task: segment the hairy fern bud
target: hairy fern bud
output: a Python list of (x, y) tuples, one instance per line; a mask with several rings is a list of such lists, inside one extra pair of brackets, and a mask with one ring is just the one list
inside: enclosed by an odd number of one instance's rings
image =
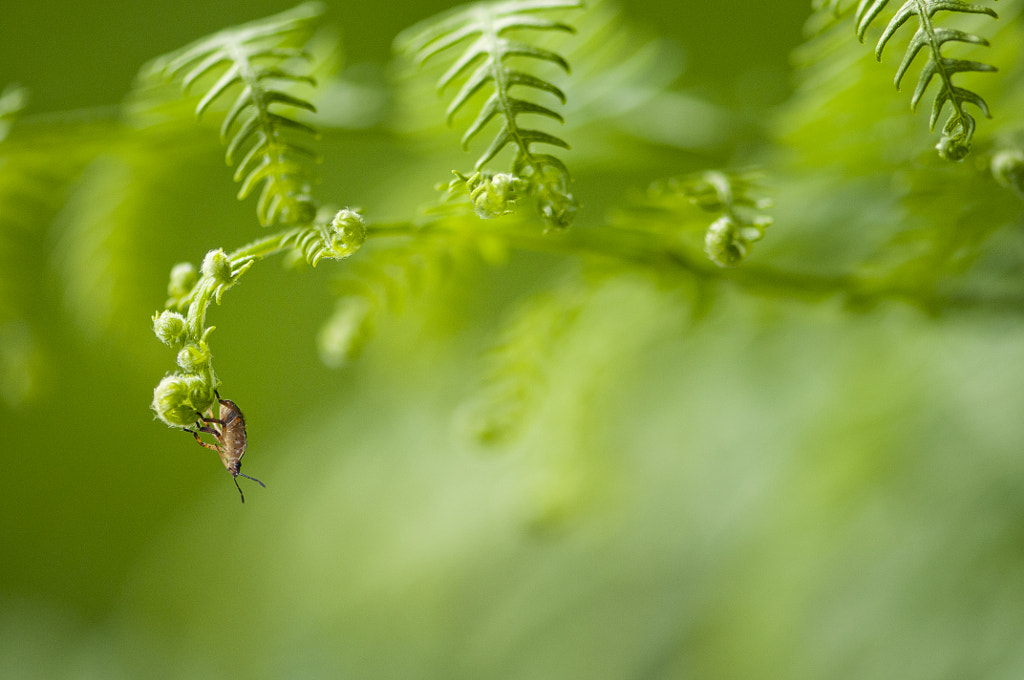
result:
[(214, 399), (214, 391), (200, 375), (179, 375), (175, 374), (164, 377), (154, 390), (154, 398), (151, 406), (158, 418), (170, 427), (185, 427), (194, 425), (199, 418), (200, 413), (211, 405)]
[(331, 231), (331, 238), (330, 245), (333, 250), (346, 256), (356, 251), (366, 241), (366, 223), (362, 215), (356, 210), (345, 208), (337, 212), (330, 225)]
[(732, 218), (728, 216), (723, 216), (710, 225), (705, 236), (705, 250), (710, 259), (716, 264), (722, 267), (732, 267), (737, 265), (745, 259), (748, 251), (747, 244), (738, 238), (737, 227)]
[(352, 255), (366, 240), (366, 225), (365, 220), (356, 209), (345, 208), (339, 211), (328, 225), (319, 224), (313, 225), (288, 237), (286, 244), (294, 246), (310, 266), (315, 266), (323, 259), (342, 259)]
[(191, 374), (200, 373), (210, 365), (212, 358), (208, 346), (204, 341), (197, 344), (189, 344), (182, 348), (177, 355), (176, 361), (178, 366), (184, 371)]
[(741, 263), (747, 256), (753, 243), (763, 237), (764, 229), (772, 222), (767, 218), (762, 218), (751, 224), (741, 224), (733, 216), (724, 215), (710, 225), (705, 235), (705, 251), (710, 259), (717, 265), (721, 267), (734, 267)]
[(516, 176), (509, 173), (497, 173), (492, 175), (478, 171), (468, 177), (456, 171), (452, 171), (458, 179), (453, 181), (449, 188), (453, 188), (460, 184), (464, 184), (468, 192), (476, 214), (480, 219), (491, 219), (506, 215), (515, 213), (518, 207), (519, 187), (521, 182)]
[(204, 258), (201, 269), (203, 275), (212, 279), (221, 285), (227, 286), (233, 283), (232, 271), (230, 259), (222, 249), (210, 250)]
[(153, 326), (154, 332), (159, 340), (171, 348), (178, 348), (183, 346), (187, 338), (187, 327), (185, 319), (181, 314), (175, 312), (165, 311), (158, 314), (153, 317)]
[(190, 296), (198, 280), (198, 273), (193, 264), (185, 261), (174, 266), (171, 271), (168, 287), (168, 294), (169, 298), (165, 307), (182, 308)]
[(1015, 189), (1019, 193), (1024, 194), (1024, 152), (1016, 149), (1012, 150), (1006, 150), (996, 153), (993, 157), (990, 164), (991, 171), (994, 177), (1002, 186)]

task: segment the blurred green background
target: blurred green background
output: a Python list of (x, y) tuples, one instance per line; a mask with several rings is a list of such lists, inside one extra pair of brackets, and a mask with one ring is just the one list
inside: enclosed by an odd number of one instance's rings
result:
[[(300, 273), (262, 262), (210, 312), (218, 375), (248, 418), (250, 445), (244, 468), (268, 487), (249, 486), (244, 507), (216, 456), (152, 419), (151, 390), (174, 360), (150, 333), (150, 316), (163, 306), (170, 266), (253, 238), (252, 202), (235, 203), (219, 149), (166, 149), (176, 161), (165, 174), (117, 158), (75, 191), (50, 228), (26, 238), (26, 263), (34, 269), (23, 323), (4, 326), (5, 361), (0, 409), (0, 677), (5, 678), (827, 678), (1018, 678), (1024, 676), (1024, 410), (1021, 317), (967, 311), (934, 318), (896, 302), (855, 314), (839, 305), (721, 294), (702, 316), (685, 296), (636, 275), (593, 283), (548, 360), (543, 399), (523, 440), (504, 451), (483, 450), (466, 436), (464, 423), (503, 317), (527, 295), (574, 279), (576, 264), (518, 253), (496, 268), (471, 268), (384, 319), (359, 362), (339, 370), (324, 368), (317, 355), (316, 333), (332, 308), (328, 264)], [(0, 78), (28, 86), (35, 113), (119, 104), (142, 63), (217, 29), (286, 9), (288, 3), (211, 1), (167, 3), (8, 3), (0, 31)], [(624, 2), (630, 21), (680, 45), (686, 66), (679, 85), (736, 114), (759, 116), (787, 97), (790, 51), (800, 43), (809, 2), (700, 3)], [(426, 171), (407, 167), (407, 150), (378, 130), (325, 134), (323, 192), (369, 209), (402, 211), (430, 192), (393, 199), (397, 183)], [(453, 3), (329, 3), (328, 21), (340, 27), (348, 68), (384, 66), (395, 33)], [(722, 160), (727, 152), (667, 150), (617, 176), (601, 168), (580, 171), (582, 196), (589, 171), (598, 187), (641, 186), (658, 176)], [(128, 234), (101, 228), (110, 205), (93, 206), (97, 195), (138, 226)]]

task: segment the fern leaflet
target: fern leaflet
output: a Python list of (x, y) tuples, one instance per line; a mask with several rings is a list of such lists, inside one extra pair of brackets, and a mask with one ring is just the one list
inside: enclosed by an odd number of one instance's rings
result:
[[(935, 75), (940, 80), (939, 90), (933, 103), (930, 119), (930, 129), (934, 129), (943, 108), (948, 101), (953, 109), (943, 128), (943, 136), (937, 146), (941, 156), (953, 160), (962, 160), (968, 153), (976, 125), (974, 118), (964, 109), (967, 103), (976, 105), (986, 117), (992, 117), (987, 104), (981, 96), (969, 90), (953, 85), (952, 76), (962, 72), (992, 72), (997, 70), (994, 66), (974, 61), (944, 57), (941, 51), (944, 44), (950, 42), (962, 42), (988, 46), (988, 40), (959, 30), (934, 26), (933, 16), (940, 11), (980, 14), (998, 18), (995, 11), (987, 7), (950, 0), (906, 0), (890, 21), (877, 43), (875, 53), (878, 61), (889, 40), (911, 16), (917, 16), (919, 28), (911, 39), (902, 62), (897, 71), (895, 82), (898, 89), (909, 66), (923, 48), (928, 47), (929, 58), (922, 70), (910, 104), (914, 111)], [(863, 41), (865, 32), (887, 5), (889, 0), (861, 0), (855, 14), (857, 35)]]
[(413, 27), (399, 36), (396, 43), (398, 50), (411, 55), (421, 64), (469, 38), (475, 38), (438, 80), (438, 90), (442, 91), (476, 66), (446, 109), (449, 124), (473, 96), (489, 85), (494, 89), (461, 139), (464, 149), (496, 116), (502, 119), (502, 126), (475, 164), (479, 171), (510, 144), (517, 150), (511, 170), (515, 175), (529, 180), (541, 213), (551, 226), (566, 227), (571, 221), (577, 206), (568, 191), (569, 172), (563, 161), (553, 154), (534, 152), (533, 145), (544, 144), (568, 150), (570, 145), (558, 136), (536, 129), (524, 127), (518, 121), (519, 114), (534, 114), (563, 122), (563, 116), (547, 106), (512, 94), (512, 88), (519, 86), (546, 93), (565, 103), (566, 97), (561, 88), (513, 63), (519, 57), (551, 63), (568, 73), (569, 63), (557, 53), (508, 37), (508, 33), (519, 30), (533, 30), (575, 32), (571, 26), (562, 22), (535, 16), (536, 12), (582, 8), (580, 0), (508, 0), (496, 2), (472, 4)]
[(310, 58), (302, 49), (312, 36), (316, 21), (325, 10), (321, 3), (309, 2), (283, 13), (216, 33), (157, 60), (150, 69), (166, 78), (180, 77), (185, 92), (205, 76), (219, 73), (219, 77), (200, 100), (195, 113), (200, 117), (231, 88), (242, 86), (220, 127), (221, 139), (227, 144), (226, 159), (229, 165), (237, 164), (234, 179), (241, 182), (238, 198), (242, 200), (263, 184), (256, 210), (261, 224), (309, 224), (316, 215), (316, 205), (310, 194), (312, 179), (305, 166), (317, 158), (314, 152), (294, 140), (297, 135), (316, 136), (316, 130), (295, 118), (297, 110), (316, 111), (313, 104), (284, 90), (281, 85), (316, 84), (312, 77), (295, 71), (294, 62)]

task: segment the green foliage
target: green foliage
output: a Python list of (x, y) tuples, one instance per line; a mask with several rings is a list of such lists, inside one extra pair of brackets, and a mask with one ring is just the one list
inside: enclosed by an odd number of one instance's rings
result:
[[(967, 89), (953, 85), (953, 75), (965, 72), (994, 72), (997, 68), (980, 62), (943, 56), (942, 49), (946, 43), (953, 42), (988, 45), (988, 40), (961, 30), (935, 26), (932, 19), (940, 11), (959, 13), (982, 14), (997, 18), (996, 12), (988, 7), (951, 0), (907, 0), (893, 16), (879, 38), (875, 51), (876, 58), (880, 61), (885, 47), (896, 32), (912, 17), (916, 17), (919, 27), (910, 40), (903, 60), (897, 70), (895, 83), (898, 88), (908, 68), (923, 48), (928, 48), (928, 59), (922, 69), (911, 100), (912, 110), (916, 108), (934, 77), (939, 76), (939, 86), (933, 103), (929, 124), (933, 131), (946, 102), (950, 104), (952, 111), (943, 128), (943, 136), (937, 146), (940, 155), (951, 160), (961, 161), (969, 152), (976, 126), (975, 118), (964, 109), (968, 102), (979, 108), (986, 117), (991, 117), (988, 105), (981, 96)], [(866, 31), (888, 4), (888, 0), (861, 0), (855, 15), (858, 37), (863, 41)]]
[(220, 74), (196, 105), (195, 114), (201, 116), (232, 89), (239, 90), (221, 125), (220, 136), (227, 145), (226, 158), (228, 165), (236, 165), (234, 179), (241, 182), (238, 199), (246, 198), (262, 183), (262, 189), (256, 206), (261, 224), (309, 224), (316, 213), (316, 204), (310, 194), (312, 180), (307, 167), (318, 156), (295, 138), (316, 135), (314, 128), (296, 118), (298, 111), (316, 112), (314, 104), (284, 88), (297, 85), (315, 86), (315, 79), (300, 71), (300, 63), (311, 58), (302, 48), (310, 39), (324, 7), (321, 3), (310, 2), (269, 18), (222, 31), (158, 59), (143, 72), (146, 77), (180, 78), (185, 91), (215, 74)]
[[(18, 71), (33, 93), (13, 88), (0, 95), (0, 404), (6, 489), (0, 510), (0, 678), (136, 677), (157, 666), (163, 676), (426, 678), (849, 678), (1022, 677), (1022, 498), (1024, 262), (1024, 0), (1000, 0), (998, 21), (961, 3), (774, 2), (753, 4), (646, 2), (525, 2), (460, 6), (401, 34), (395, 63), (380, 63), (395, 32), (419, 19), (422, 3), (324, 3), (225, 30), (156, 61), (120, 105), (49, 112), (47, 78)], [(219, 392), (246, 412), (251, 458), (275, 483), (243, 511), (212, 474), (215, 461), (186, 433)], [(929, 130), (886, 81), (856, 31), (865, 20), (864, 38), (905, 52), (897, 75), (948, 114), (957, 102), (993, 115), (972, 130), (971, 154), (959, 164), (937, 158)], [(225, 183), (220, 126), (243, 191), (270, 197), (256, 215)], [(90, 65), (71, 75), (52, 49), (20, 49), (30, 61), (88, 81)], [(335, 36), (315, 28), (328, 16), (338, 21), (351, 57), (337, 76)], [(133, 20), (137, 49), (156, 32), (189, 30)], [(542, 179), (575, 213), (544, 212)], [(99, 63), (119, 87), (137, 65)], [(809, 7), (817, 10), (794, 60), (787, 59)], [(99, 11), (82, 39), (117, 30)], [(537, 135), (504, 142), (513, 129)]]

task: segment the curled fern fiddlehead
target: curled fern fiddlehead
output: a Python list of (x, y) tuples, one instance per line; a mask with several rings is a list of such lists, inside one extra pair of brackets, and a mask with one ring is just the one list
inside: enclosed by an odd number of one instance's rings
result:
[(262, 224), (309, 224), (316, 215), (316, 205), (310, 194), (312, 179), (306, 166), (317, 158), (315, 153), (296, 141), (296, 137), (317, 135), (315, 130), (294, 117), (298, 110), (315, 112), (314, 104), (285, 90), (288, 85), (315, 84), (312, 77), (296, 71), (295, 63), (310, 59), (302, 48), (311, 38), (316, 21), (324, 11), (323, 4), (313, 2), (268, 18), (219, 32), (157, 60), (151, 70), (167, 78), (179, 77), (186, 92), (205, 76), (220, 72), (219, 77), (197, 104), (196, 115), (201, 116), (229, 90), (240, 89), (224, 119), (220, 131), (222, 140), (227, 144), (226, 159), (229, 165), (236, 165), (234, 180), (242, 182), (238, 197), (243, 200), (262, 184), (256, 212)]
[(569, 63), (557, 53), (508, 37), (508, 33), (520, 30), (534, 30), (575, 32), (569, 24), (536, 16), (536, 12), (582, 8), (579, 0), (509, 0), (497, 2), (473, 4), (419, 25), (400, 35), (396, 42), (397, 49), (413, 56), (421, 64), (469, 38), (475, 38), (440, 78), (437, 88), (442, 91), (476, 66), (448, 106), (447, 115), (449, 124), (473, 96), (488, 86), (494, 89), (461, 139), (464, 147), (496, 117), (502, 120), (501, 128), (475, 164), (480, 171), (506, 147), (512, 145), (517, 149), (511, 173), (528, 181), (540, 213), (551, 227), (567, 227), (574, 216), (577, 204), (568, 190), (569, 172), (563, 161), (553, 154), (534, 151), (535, 143), (569, 149), (569, 144), (558, 136), (521, 125), (518, 118), (521, 114), (535, 114), (562, 122), (562, 116), (547, 106), (512, 94), (512, 87), (528, 88), (553, 96), (564, 104), (567, 99), (563, 91), (548, 80), (529, 72), (521, 60), (530, 59), (554, 64), (568, 73)]
[(482, 219), (490, 219), (515, 212), (519, 190), (518, 185), (523, 182), (509, 173), (484, 174), (479, 171), (468, 177), (455, 171), (456, 178), (449, 186), (449, 190), (455, 190), (458, 184), (464, 184), (468, 192), (476, 214)]
[(773, 223), (772, 218), (759, 212), (773, 204), (770, 199), (759, 196), (758, 175), (751, 173), (729, 173), (713, 170), (653, 185), (649, 193), (655, 202), (670, 207), (676, 198), (683, 198), (687, 203), (720, 216), (705, 230), (704, 249), (710, 260), (720, 267), (735, 267), (745, 260), (755, 242), (763, 238), (765, 229)]
[[(939, 90), (933, 103), (929, 128), (934, 129), (943, 108), (948, 101), (953, 109), (943, 128), (943, 135), (937, 147), (941, 156), (951, 160), (961, 160), (968, 154), (976, 125), (975, 119), (964, 108), (969, 103), (979, 108), (986, 117), (991, 117), (987, 103), (981, 96), (969, 90), (953, 85), (952, 76), (962, 72), (990, 72), (998, 70), (990, 65), (974, 61), (944, 57), (941, 50), (946, 42), (959, 42), (988, 45), (986, 39), (959, 30), (934, 26), (933, 16), (940, 11), (981, 14), (997, 18), (996, 12), (990, 8), (953, 0), (906, 0), (887, 25), (876, 46), (875, 55), (879, 60), (888, 41), (911, 16), (917, 16), (919, 26), (907, 48), (904, 58), (897, 71), (895, 83), (898, 88), (909, 66), (922, 49), (927, 48), (930, 56), (921, 73), (911, 101), (912, 110), (916, 108), (933, 78), (939, 76)], [(863, 41), (867, 29), (888, 4), (888, 0), (861, 0), (855, 15), (858, 37)]]
[(994, 154), (990, 162), (991, 171), (996, 180), (1003, 186), (1013, 189), (1018, 195), (1024, 198), (1024, 151), (1017, 148), (1005, 149)]

